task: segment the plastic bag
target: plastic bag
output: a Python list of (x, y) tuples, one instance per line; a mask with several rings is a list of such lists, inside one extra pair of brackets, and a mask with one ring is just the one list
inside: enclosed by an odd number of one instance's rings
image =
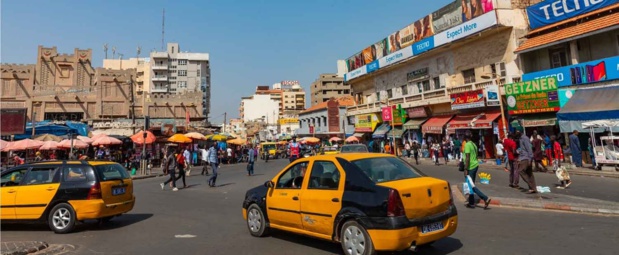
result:
[(563, 166), (559, 168), (558, 168), (555, 173), (559, 181), (569, 181), (570, 179), (569, 172)]
[(462, 188), (462, 189), (464, 196), (466, 196), (470, 195), (470, 191), (471, 189), (466, 181), (465, 183), (464, 181)]

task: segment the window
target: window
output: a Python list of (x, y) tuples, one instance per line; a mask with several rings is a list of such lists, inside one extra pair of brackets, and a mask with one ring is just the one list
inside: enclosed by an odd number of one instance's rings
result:
[(325, 95), (327, 94), (327, 91), (325, 90), (322, 91), (324, 96)]
[(178, 76), (187, 76), (187, 70), (178, 70)]
[(314, 161), (310, 176), (308, 189), (333, 189), (337, 190), (339, 185), (340, 179), (340, 173), (339, 171), (333, 162), (323, 161)]
[(187, 86), (187, 82), (185, 81), (178, 81), (178, 88), (186, 88)]
[(276, 185), (276, 188), (293, 189), (300, 189), (303, 182), (303, 178), (305, 174), (308, 164), (307, 160), (306, 162), (301, 162), (294, 165), (284, 172), (279, 178)]
[(370, 158), (355, 160), (350, 163), (344, 159), (338, 158), (338, 162), (345, 168), (357, 168), (367, 176), (371, 180), (376, 183), (386, 182), (404, 179), (414, 178), (424, 176), (398, 158), (386, 157), (373, 157), (375, 158)]
[(393, 96), (393, 89), (389, 89), (388, 91), (387, 89), (387, 99), (391, 99)]
[(95, 169), (100, 180), (102, 181), (115, 180), (126, 179), (130, 178), (129, 175), (124, 167), (119, 164), (115, 163), (113, 164), (109, 164), (96, 166)]
[(441, 84), (440, 79), (439, 77), (434, 77), (433, 79), (434, 89), (438, 89), (437, 90), (443, 87)]
[(568, 64), (568, 53), (566, 48), (564, 47), (560, 47), (562, 48), (549, 49), (549, 55), (551, 63), (550, 62), (551, 68), (555, 68), (565, 66), (569, 65)]
[(171, 48), (171, 52), (174, 53), (175, 49), (175, 48), (173, 45)]
[(201, 70), (199, 69), (197, 69), (197, 74), (196, 75), (197, 77), (201, 77)]
[(53, 183), (54, 181), (54, 177), (58, 168), (56, 167), (42, 167), (38, 168), (34, 168), (29, 171), (24, 178), (22, 185), (31, 185), (44, 184)]
[(344, 94), (350, 94), (350, 90), (346, 89), (345, 91), (344, 89)]
[(417, 85), (421, 92), (423, 92), (430, 91), (431, 89), (429, 80), (425, 80), (418, 82)]
[(9, 186), (16, 186), (20, 183), (27, 172), (29, 168), (22, 168), (2, 175), (1, 180), (1, 184), (0, 184), (2, 187)]
[(506, 75), (506, 69), (505, 64), (506, 63), (502, 62), (500, 64), (500, 73), (501, 77), (505, 77)]
[(407, 85), (404, 85), (399, 88), (401, 88), (401, 92), (403, 96), (408, 95), (408, 89)]
[(178, 61), (178, 65), (187, 65), (187, 60), (185, 59), (179, 59)]
[(66, 165), (63, 169), (62, 171), (63, 175), (63, 180), (67, 182), (83, 182), (90, 181), (92, 180), (88, 180), (88, 175), (87, 175), (85, 166), (75, 165)]
[(59, 65), (60, 71), (60, 77), (64, 78), (68, 78), (70, 75), (71, 66), (67, 65)]
[(469, 69), (467, 70), (463, 70), (462, 73), (464, 79), (464, 83), (466, 84), (470, 83), (474, 83), (475, 81), (475, 70), (473, 69)]
[(173, 70), (177, 68), (177, 66), (170, 66), (170, 69), (174, 69)]

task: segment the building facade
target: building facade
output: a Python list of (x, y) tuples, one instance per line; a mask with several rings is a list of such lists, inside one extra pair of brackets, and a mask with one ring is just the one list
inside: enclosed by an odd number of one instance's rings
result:
[(354, 131), (354, 123), (349, 120), (346, 115), (347, 107), (354, 105), (354, 100), (350, 95), (338, 98), (332, 98), (325, 102), (323, 102), (311, 107), (306, 110), (299, 113), (299, 129), (295, 132), (300, 136), (312, 136), (325, 138), (332, 137), (336, 137), (345, 138), (346, 134), (352, 134)]
[(349, 84), (344, 84), (344, 80), (343, 76), (339, 76), (336, 74), (321, 74), (318, 79), (313, 82), (310, 87), (311, 99), (311, 106), (317, 105), (317, 104), (328, 101), (331, 98), (336, 98), (352, 94), (351, 93), (351, 89)]

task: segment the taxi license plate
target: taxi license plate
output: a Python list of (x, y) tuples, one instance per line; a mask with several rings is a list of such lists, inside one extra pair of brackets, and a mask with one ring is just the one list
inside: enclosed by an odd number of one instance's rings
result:
[(436, 222), (426, 225), (422, 226), (422, 233), (427, 233), (436, 231), (441, 230), (444, 228), (443, 223), (441, 222)]
[(113, 188), (112, 191), (112, 195), (117, 196), (115, 195), (120, 195), (125, 194), (126, 190), (126, 188), (124, 187), (120, 187), (118, 188)]

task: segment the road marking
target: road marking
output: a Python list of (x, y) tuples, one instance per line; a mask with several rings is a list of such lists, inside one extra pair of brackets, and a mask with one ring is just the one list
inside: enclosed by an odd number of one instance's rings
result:
[(175, 238), (192, 238), (196, 237), (196, 235), (186, 234), (182, 235), (175, 235)]

